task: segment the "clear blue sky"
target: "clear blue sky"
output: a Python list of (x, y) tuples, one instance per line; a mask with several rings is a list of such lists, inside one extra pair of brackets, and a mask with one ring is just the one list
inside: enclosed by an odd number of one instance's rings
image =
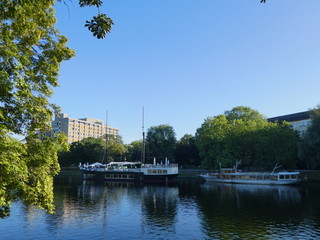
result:
[(68, 45), (76, 51), (76, 57), (69, 61), (63, 63), (60, 74), (60, 87), (56, 89), (52, 101), (61, 106), (63, 111), (73, 118), (91, 117), (105, 120), (107, 109), (109, 113), (109, 125), (119, 128), (125, 143), (141, 139), (141, 125), (142, 105), (145, 109), (145, 129), (162, 124), (169, 124), (174, 128), (178, 140), (186, 133), (194, 134), (207, 117), (221, 114), (239, 105), (250, 107), (269, 117), (305, 111), (320, 103), (320, 0), (268, 0), (268, 4), (260, 4), (260, 0), (112, 0), (105, 0), (102, 11), (112, 18), (115, 24), (110, 34), (103, 40), (98, 40), (84, 27), (85, 21), (97, 13), (96, 8), (80, 8), (77, 1), (67, 2), (68, 8), (62, 3), (57, 4), (58, 30), (70, 39)]

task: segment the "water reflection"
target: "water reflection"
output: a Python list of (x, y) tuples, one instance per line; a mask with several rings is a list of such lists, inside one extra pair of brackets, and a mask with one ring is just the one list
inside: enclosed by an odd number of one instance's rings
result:
[(268, 186), (240, 185), (209, 183), (201, 184), (196, 181), (180, 181), (175, 185), (145, 185), (129, 183), (108, 183), (84, 182), (82, 178), (72, 177), (63, 177), (55, 179), (55, 199), (56, 211), (54, 215), (49, 215), (35, 207), (28, 207), (19, 202), (13, 204), (11, 217), (1, 220), (0, 229), (2, 239), (75, 239), (79, 240), (86, 239), (181, 239), (185, 240), (192, 239), (320, 239), (320, 186), (316, 184), (303, 186)]
[[(313, 221), (312, 218), (316, 216), (320, 212), (313, 209), (308, 209), (308, 205), (303, 204), (305, 192), (305, 189), (295, 186), (276, 186), (229, 184), (206, 183), (202, 185), (202, 191), (199, 200), (200, 209), (203, 215), (203, 222), (204, 230), (210, 238), (217, 239), (275, 239), (285, 237), (290, 238), (301, 239), (305, 238), (304, 234), (308, 232), (308, 238), (314, 236), (319, 236), (319, 221)], [(311, 211), (314, 216), (310, 216)]]
[(104, 182), (100, 183), (89, 181), (77, 182), (77, 188), (74, 187), (75, 183), (66, 181), (64, 185), (61, 179), (57, 189), (56, 187), (57, 213), (52, 217), (60, 224), (65, 225), (67, 221), (79, 221), (75, 224), (82, 225), (85, 221), (86, 225), (86, 229), (93, 229), (94, 224), (99, 222), (99, 229), (101, 228), (100, 224), (105, 227), (103, 235), (112, 235), (121, 233), (122, 239), (126, 236), (131, 239), (136, 233), (136, 239), (144, 238), (145, 235), (152, 237), (162, 236), (165, 237), (167, 233), (173, 233), (175, 230), (175, 220), (177, 212), (178, 195), (179, 191), (177, 186), (149, 185), (130, 183)]
[(178, 192), (179, 192), (177, 187), (151, 186), (145, 186), (142, 191), (142, 219), (145, 232), (153, 232), (157, 233), (161, 231), (170, 232), (175, 232), (175, 223), (177, 212)]

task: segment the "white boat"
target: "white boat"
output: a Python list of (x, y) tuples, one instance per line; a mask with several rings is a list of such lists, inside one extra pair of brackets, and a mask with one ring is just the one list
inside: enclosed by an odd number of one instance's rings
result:
[(167, 159), (164, 164), (160, 163), (156, 163), (155, 159), (153, 164), (144, 164), (140, 162), (111, 162), (107, 164), (96, 163), (92, 164), (79, 164), (79, 167), (83, 174), (84, 179), (88, 180), (113, 181), (140, 182), (172, 182), (178, 175), (178, 164), (170, 164)]
[[(88, 164), (79, 164), (79, 169), (82, 171), (84, 179), (90, 180), (111, 181), (141, 182), (172, 182), (178, 175), (178, 164), (170, 164), (169, 160), (166, 158), (164, 162), (157, 163), (156, 158), (154, 158), (153, 164), (145, 164), (145, 142), (144, 123), (142, 129), (143, 129), (142, 154), (142, 162), (111, 162), (107, 164), (98, 163)], [(106, 161), (108, 154), (108, 139), (106, 136)]]
[(245, 172), (237, 171), (237, 168), (223, 168), (217, 172), (213, 172), (200, 175), (202, 177), (207, 181), (210, 182), (232, 183), (237, 184), (254, 184), (275, 185), (286, 185), (297, 184), (301, 182), (300, 173), (296, 171), (294, 172), (289, 172), (283, 171), (279, 172), (275, 172), (275, 169), (279, 167), (277, 165), (272, 172)]

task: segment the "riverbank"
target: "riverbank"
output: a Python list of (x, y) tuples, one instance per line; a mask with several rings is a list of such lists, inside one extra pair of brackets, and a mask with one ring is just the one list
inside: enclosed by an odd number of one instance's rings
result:
[[(190, 179), (201, 179), (200, 174), (207, 172), (207, 170), (199, 169), (179, 169), (179, 174), (177, 179), (179, 180)], [(320, 170), (297, 170), (301, 173), (301, 178), (305, 180), (307, 182), (320, 182)], [(62, 167), (60, 172), (58, 176), (81, 176), (81, 173), (77, 167), (70, 167), (66, 168)]]

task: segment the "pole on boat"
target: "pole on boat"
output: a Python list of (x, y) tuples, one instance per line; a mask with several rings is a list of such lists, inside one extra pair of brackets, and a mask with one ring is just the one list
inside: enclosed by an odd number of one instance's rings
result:
[(105, 154), (104, 163), (107, 163), (108, 161), (108, 109), (106, 112), (106, 149)]
[(272, 174), (276, 171), (275, 170), (283, 166), (279, 165), (277, 164), (279, 163), (277, 163), (274, 168), (271, 174)]
[(142, 136), (143, 134), (142, 138), (143, 136), (142, 143), (142, 149), (141, 158), (143, 165), (145, 162), (145, 138), (144, 123), (144, 106), (142, 109)]

